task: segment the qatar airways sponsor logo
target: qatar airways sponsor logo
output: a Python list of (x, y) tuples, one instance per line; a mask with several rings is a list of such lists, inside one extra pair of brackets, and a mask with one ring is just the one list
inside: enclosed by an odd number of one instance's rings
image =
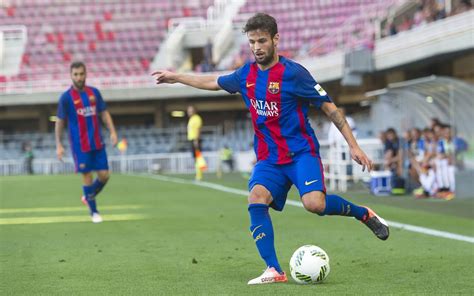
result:
[(77, 109), (77, 114), (82, 116), (87, 117), (91, 116), (96, 115), (96, 106), (88, 106), (81, 108)]
[(257, 115), (271, 117), (275, 117), (279, 116), (279, 107), (277, 103), (278, 102), (268, 102), (264, 100), (254, 99), (250, 99), (251, 104), (256, 111)]

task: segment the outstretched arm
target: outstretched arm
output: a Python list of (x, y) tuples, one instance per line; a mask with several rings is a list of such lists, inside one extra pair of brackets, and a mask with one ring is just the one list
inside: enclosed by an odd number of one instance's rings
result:
[(163, 70), (159, 70), (151, 74), (156, 78), (156, 84), (160, 84), (165, 83), (173, 84), (177, 82), (197, 88), (207, 90), (219, 90), (221, 89), (217, 82), (218, 76), (216, 75), (200, 75), (192, 74), (176, 73), (168, 71)]
[(321, 109), (330, 119), (339, 130), (341, 132), (349, 146), (351, 154), (352, 159), (362, 166), (363, 172), (367, 166), (368, 171), (371, 171), (373, 167), (373, 163), (361, 149), (358, 144), (346, 119), (344, 115), (341, 110), (339, 110), (335, 104), (330, 102), (324, 102), (321, 107)]

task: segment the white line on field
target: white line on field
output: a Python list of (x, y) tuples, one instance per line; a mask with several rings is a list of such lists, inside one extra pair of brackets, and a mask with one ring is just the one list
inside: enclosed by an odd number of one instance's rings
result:
[[(0, 218), (0, 225), (10, 225), (33, 224), (60, 223), (83, 222), (90, 222), (90, 217), (86, 215), (80, 216), (64, 216), (42, 217), (24, 217), (4, 218)], [(146, 216), (139, 214), (111, 214), (107, 215), (103, 215), (105, 222), (114, 221), (118, 221), (139, 220), (146, 219)]]
[[(83, 211), (87, 208), (84, 206), (77, 206), (75, 207), (54, 207), (32, 208), (8, 208), (0, 209), (0, 214), (26, 213), (31, 213), (54, 212), (66, 212)], [(143, 206), (137, 205), (111, 205), (109, 206), (102, 206), (101, 209), (104, 210), (120, 210), (124, 209), (128, 210), (139, 209), (143, 208)]]
[[(131, 176), (150, 178), (162, 181), (172, 182), (182, 184), (190, 184), (202, 187), (210, 188), (215, 190), (234, 194), (244, 196), (248, 196), (248, 191), (232, 188), (217, 184), (207, 182), (199, 181), (199, 182), (177, 178), (159, 175), (138, 175), (134, 174)], [(386, 220), (387, 223), (392, 227), (433, 236), (440, 237), (472, 243), (474, 243), (474, 237), (467, 236), (423, 227), (391, 221)], [(286, 203), (287, 204), (298, 207), (303, 207), (302, 203), (298, 201), (291, 200), (287, 200)]]

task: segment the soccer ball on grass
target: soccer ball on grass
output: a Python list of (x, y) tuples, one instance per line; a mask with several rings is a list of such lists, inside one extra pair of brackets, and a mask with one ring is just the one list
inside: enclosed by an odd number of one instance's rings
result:
[(297, 249), (293, 254), (290, 260), (290, 272), (293, 279), (300, 284), (314, 284), (322, 282), (326, 278), (330, 271), (329, 258), (326, 252), (318, 246), (312, 245), (306, 245)]

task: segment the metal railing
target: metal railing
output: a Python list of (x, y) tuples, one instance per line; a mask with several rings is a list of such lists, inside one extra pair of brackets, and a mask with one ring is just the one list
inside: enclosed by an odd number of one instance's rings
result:
[[(109, 167), (111, 171), (125, 173), (195, 173), (194, 162), (190, 152), (184, 152), (180, 153), (164, 153), (154, 154), (109, 156)], [(347, 191), (348, 182), (362, 180), (367, 182), (370, 178), (369, 173), (362, 171), (360, 166), (351, 160), (349, 150), (347, 145), (339, 145), (330, 147), (326, 141), (320, 141), (320, 151), (324, 166), (326, 182), (331, 190)], [(67, 174), (75, 172), (75, 167), (72, 159), (67, 159), (61, 162), (56, 159), (35, 159), (33, 165), (33, 170), (35, 174), (43, 174), (47, 175), (58, 174)], [(358, 141), (361, 147), (374, 162), (376, 164), (382, 164), (383, 160), (383, 146), (379, 139), (362, 139)], [(27, 169), (26, 163), (22, 160), (2, 160), (0, 163), (0, 176), (27, 174)], [(208, 172), (213, 173), (217, 171), (220, 161), (218, 150), (203, 153), (208, 165)], [(234, 158), (246, 163), (237, 164), (237, 168), (248, 168), (253, 159), (253, 154), (246, 152), (241, 153), (246, 157), (239, 157), (239, 152), (234, 154)]]

